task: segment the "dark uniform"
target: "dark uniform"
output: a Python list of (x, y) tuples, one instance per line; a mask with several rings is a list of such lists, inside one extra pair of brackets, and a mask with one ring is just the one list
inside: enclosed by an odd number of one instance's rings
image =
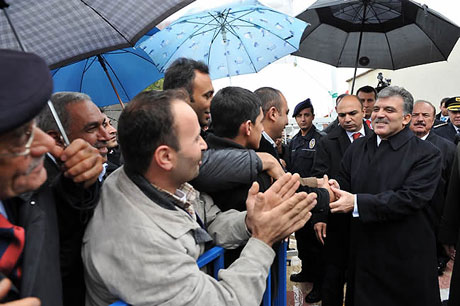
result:
[[(323, 248), (321, 243), (317, 240), (311, 218), (303, 228), (296, 232), (297, 247), (299, 253), (299, 257), (302, 261), (303, 265), (301, 274), (297, 275), (291, 275), (291, 281), (312, 281), (314, 284), (313, 292), (306, 297), (307, 302), (316, 302), (320, 299), (319, 292), (321, 287), (323, 270), (322, 257), (322, 252)], [(301, 131), (293, 137), (288, 147), (287, 170), (292, 173), (298, 173), (302, 177), (310, 177), (316, 153), (317, 146), (320, 140), (325, 134), (320, 133), (313, 124), (305, 136), (302, 136)], [(302, 110), (306, 108), (311, 108), (313, 113), (313, 108), (309, 99), (298, 104), (294, 111), (294, 117)]]
[[(434, 126), (433, 131), (439, 135), (457, 144), (460, 139), (460, 128), (454, 126), (452, 122), (448, 122), (444, 123)], [(448, 99), (445, 103), (445, 105), (449, 112), (449, 114), (452, 112), (456, 113), (460, 112), (460, 96), (456, 96), (458, 97), (453, 97)]]
[(298, 173), (302, 177), (307, 177), (311, 176), (311, 172), (313, 165), (314, 160), (316, 153), (316, 148), (319, 141), (324, 134), (319, 132), (313, 125), (308, 133), (304, 136), (302, 136), (301, 131), (293, 137), (289, 144), (288, 149), (287, 170), (292, 173)]

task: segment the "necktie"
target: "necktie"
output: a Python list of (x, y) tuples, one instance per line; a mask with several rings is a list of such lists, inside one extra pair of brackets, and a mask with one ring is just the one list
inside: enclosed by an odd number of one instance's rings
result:
[(361, 134), (360, 132), (357, 132), (352, 134), (353, 140), (355, 140), (359, 138), (360, 138)]
[(13, 225), (2, 215), (0, 215), (0, 271), (11, 279), (12, 279), (13, 283), (18, 283), (21, 276), (21, 271), (18, 262), (24, 248), (25, 237), (25, 233), (24, 228), (17, 226)]
[(367, 125), (369, 128), (370, 129), (372, 129), (371, 124), (371, 120), (367, 119), (365, 119), (365, 121)]

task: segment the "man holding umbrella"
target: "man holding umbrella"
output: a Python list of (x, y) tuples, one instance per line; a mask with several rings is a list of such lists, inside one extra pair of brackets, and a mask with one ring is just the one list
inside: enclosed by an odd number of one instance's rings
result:
[[(67, 191), (77, 185), (92, 186), (102, 169), (102, 159), (96, 150), (83, 140), (77, 139), (64, 149), (56, 146), (52, 138), (36, 127), (34, 119), (45, 105), (51, 95), (52, 83), (50, 72), (45, 62), (36, 55), (9, 50), (0, 50), (0, 134), (0, 227), (3, 233), (0, 237), (0, 270), (3, 276), (10, 278), (14, 286), (9, 292), (7, 299), (12, 300), (27, 297), (38, 297), (44, 305), (63, 305), (61, 279), (59, 263), (59, 236), (56, 213), (56, 206), (73, 204), (75, 194), (71, 195)], [(42, 186), (47, 176), (43, 163), (44, 156), (48, 151), (56, 158), (61, 160), (65, 173), (51, 186)], [(19, 305), (37, 305), (37, 299), (31, 299)]]

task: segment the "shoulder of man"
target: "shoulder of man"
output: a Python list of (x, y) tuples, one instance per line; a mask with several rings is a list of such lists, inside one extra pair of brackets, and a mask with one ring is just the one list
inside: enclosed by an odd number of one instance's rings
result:
[(444, 122), (439, 124), (438, 124), (434, 126), (433, 125), (433, 129), (437, 129), (448, 126), (449, 123), (448, 122)]

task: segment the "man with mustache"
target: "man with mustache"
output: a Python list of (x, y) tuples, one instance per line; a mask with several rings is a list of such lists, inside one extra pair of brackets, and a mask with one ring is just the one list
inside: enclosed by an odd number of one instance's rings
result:
[(429, 219), (430, 202), (436, 190), (441, 173), (441, 155), (437, 147), (416, 137), (409, 128), (413, 106), (413, 96), (403, 88), (394, 86), (383, 89), (379, 94), (371, 116), (374, 135), (357, 139), (352, 143), (343, 156), (340, 174), (332, 188), (339, 200), (330, 203), (331, 213), (352, 213), (350, 244), (350, 258), (346, 297), (348, 306), (381, 306), (386, 305), (403, 306), (407, 305), (432, 306), (441, 304), (437, 273), (436, 244), (435, 234)]
[[(87, 224), (93, 213), (94, 208), (97, 203), (98, 187), (94, 191), (88, 190), (86, 200), (72, 206), (60, 205), (57, 209), (59, 225), (61, 252), (61, 272), (63, 279), (64, 301), (66, 306), (73, 305), (78, 306), (84, 304), (85, 288), (83, 274), (83, 265), (80, 254), (83, 235)], [(107, 144), (111, 137), (106, 128), (107, 120), (88, 95), (76, 92), (57, 92), (52, 95), (51, 100), (62, 122), (66, 134), (71, 142), (77, 139), (83, 139), (97, 150), (104, 161), (104, 169), (99, 178), (101, 182), (107, 167), (107, 157), (108, 149)], [(49, 109), (45, 108), (40, 114), (38, 122), (39, 127), (54, 139), (57, 145), (64, 149), (65, 145), (63, 138)], [(61, 174), (60, 161), (47, 154), (45, 166), (49, 176), (48, 183), (52, 182), (55, 176)]]
[[(415, 102), (412, 114), (412, 118), (410, 128), (418, 138), (429, 141), (440, 150), (442, 158), (442, 172), (436, 192), (430, 204), (433, 213), (431, 220), (437, 234), (439, 225), (444, 210), (445, 202), (445, 196), (447, 192), (451, 171), (456, 149), (454, 144), (446, 139), (439, 136), (431, 130), (435, 120), (435, 107), (429, 101), (419, 100)], [(441, 243), (437, 242), (438, 270), (438, 274), (442, 275), (449, 259)]]
[[(102, 158), (95, 149), (82, 139), (77, 139), (65, 148), (57, 146), (51, 137), (37, 127), (34, 119), (46, 104), (52, 92), (52, 79), (46, 63), (36, 55), (10, 50), (0, 50), (0, 126), (0, 222), (2, 229), (0, 237), (2, 247), (0, 253), (0, 269), (2, 276), (10, 278), (14, 286), (8, 293), (8, 300), (27, 297), (37, 297), (32, 299), (24, 299), (20, 305), (39, 305), (41, 300), (42, 305), (63, 305), (59, 253), (59, 234), (55, 208), (60, 206), (73, 205), (84, 195), (85, 189), (93, 185), (102, 169)], [(50, 153), (61, 162), (63, 173), (52, 185), (43, 184), (48, 176), (42, 162), (46, 152)], [(2, 295), (9, 289), (6, 280), (0, 284)], [(6, 304), (13, 306), (18, 303)]]

